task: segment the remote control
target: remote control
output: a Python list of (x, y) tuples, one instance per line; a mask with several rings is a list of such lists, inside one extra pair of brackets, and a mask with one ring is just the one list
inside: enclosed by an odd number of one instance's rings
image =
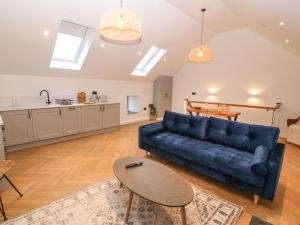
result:
[(138, 162), (134, 163), (128, 164), (126, 166), (126, 170), (127, 169), (138, 166), (143, 165), (143, 162)]

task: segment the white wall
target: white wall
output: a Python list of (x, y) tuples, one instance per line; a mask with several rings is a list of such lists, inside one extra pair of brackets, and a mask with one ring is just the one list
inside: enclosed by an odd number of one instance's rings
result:
[[(42, 89), (47, 89), (50, 93), (52, 102), (56, 97), (71, 97), (77, 100), (76, 96), (79, 91), (84, 91), (89, 94), (94, 90), (98, 91), (98, 94), (108, 95), (108, 101), (116, 101), (121, 103), (121, 123), (125, 123), (143, 120), (147, 119), (149, 117), (148, 104), (152, 102), (153, 90), (153, 86), (152, 82), (119, 81), (113, 80), (85, 79), (48, 77), (34, 76), (8, 75), (0, 75), (0, 105), (10, 105), (12, 100), (12, 96), (18, 96), (13, 98), (17, 100), (17, 104), (23, 104), (34, 99), (41, 100), (41, 98), (37, 97)], [(139, 96), (139, 114), (127, 115), (127, 95), (134, 95)], [(146, 111), (142, 108), (147, 107)]]
[[(207, 45), (212, 48), (215, 54), (215, 61), (199, 64), (187, 63), (182, 68), (175, 76), (173, 80), (173, 111), (184, 112), (184, 108), (183, 99), (187, 98), (197, 100), (222, 101), (220, 102), (275, 106), (275, 102), (282, 102), (283, 106), (280, 113), (279, 126), (281, 129), (281, 136), (285, 136), (287, 131), (286, 120), (289, 117), (293, 118), (299, 115), (300, 111), (300, 59), (294, 55), (270, 41), (247, 29), (245, 29), (217, 34)], [(233, 108), (232, 110), (242, 111), (242, 115), (239, 119), (240, 121), (270, 125), (271, 121), (271, 112), (255, 110), (249, 110)], [(192, 91), (196, 92), (195, 96), (192, 95)]]

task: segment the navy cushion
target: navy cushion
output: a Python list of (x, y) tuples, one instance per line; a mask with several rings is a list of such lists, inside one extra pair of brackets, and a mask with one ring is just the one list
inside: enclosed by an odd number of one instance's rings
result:
[(251, 163), (253, 158), (253, 154), (248, 152), (242, 151), (237, 150), (233, 148), (194, 139), (170, 132), (164, 131), (155, 134), (143, 137), (143, 141), (147, 144), (154, 147), (167, 152), (181, 157), (188, 160), (208, 167), (221, 172), (228, 175), (235, 177), (255, 186), (260, 187), (264, 185), (265, 181), (265, 177), (256, 176), (251, 169)]
[(207, 130), (207, 134), (205, 138), (207, 141), (219, 144), (236, 148), (240, 150), (247, 151), (253, 153), (258, 146), (262, 145), (266, 147), (271, 151), (275, 148), (278, 139), (279, 133), (279, 129), (275, 127), (271, 127), (259, 125), (254, 125), (236, 122), (210, 117)]
[(202, 140), (204, 139), (208, 123), (208, 118), (206, 117), (195, 117), (187, 115), (166, 111), (164, 117), (163, 122), (164, 130), (190, 137), (195, 138)]
[(262, 146), (258, 146), (255, 151), (252, 161), (251, 166), (252, 171), (258, 176), (266, 176), (268, 172), (268, 167), (267, 162), (269, 154), (269, 150), (266, 147)]

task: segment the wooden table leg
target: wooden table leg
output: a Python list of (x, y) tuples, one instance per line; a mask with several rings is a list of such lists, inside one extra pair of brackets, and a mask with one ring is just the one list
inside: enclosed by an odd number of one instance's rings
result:
[(131, 190), (129, 194), (129, 199), (126, 213), (125, 220), (126, 224), (128, 221), (129, 215), (132, 202), (133, 197), (133, 193)]
[(182, 225), (186, 225), (187, 224), (186, 221), (186, 217), (185, 208), (183, 205), (181, 208), (182, 223)]

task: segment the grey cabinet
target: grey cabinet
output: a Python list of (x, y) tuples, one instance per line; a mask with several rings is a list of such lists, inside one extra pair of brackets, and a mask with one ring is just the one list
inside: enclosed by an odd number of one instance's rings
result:
[(62, 122), (62, 109), (60, 108), (50, 108), (48, 109), (42, 109), (32, 110), (33, 121), (34, 139), (36, 141), (59, 137), (63, 135)]
[(102, 127), (102, 128), (106, 128), (115, 127), (120, 125), (120, 104), (105, 104), (101, 106)]
[(4, 143), (5, 146), (9, 146), (27, 143), (33, 141), (33, 128), (31, 110), (19, 110), (15, 111), (9, 111), (1, 112), (1, 114), (3, 121), (4, 125), (3, 129)]
[(98, 105), (94, 106), (85, 106), (81, 108), (81, 113), (82, 127), (82, 131), (85, 132), (101, 129), (102, 127), (101, 111), (100, 112), (101, 107)]
[(64, 107), (66, 108), (62, 108), (62, 113), (63, 131), (63, 135), (68, 135), (80, 133), (82, 130), (81, 112), (81, 108), (79, 107)]

